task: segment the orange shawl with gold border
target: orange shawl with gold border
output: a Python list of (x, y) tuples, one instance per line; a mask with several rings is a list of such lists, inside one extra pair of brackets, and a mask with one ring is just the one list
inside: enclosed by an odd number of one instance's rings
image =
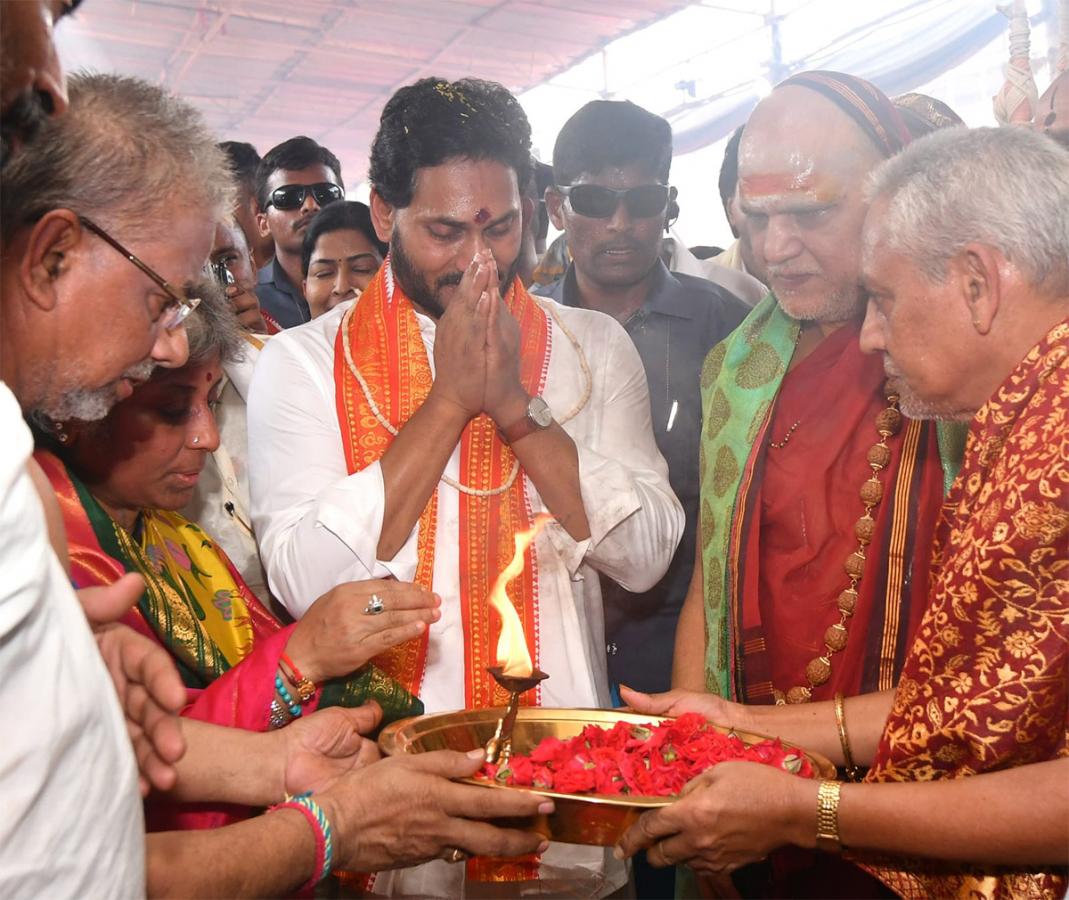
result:
[[(335, 341), (336, 402), (348, 469), (354, 473), (379, 460), (389, 447), (393, 436), (376, 415), (345, 354), (346, 331), (353, 365), (360, 373), (381, 416), (399, 431), (429, 395), (433, 379), (429, 360), (412, 303), (393, 279), (389, 259), (346, 317)], [(487, 600), (492, 583), (514, 554), (514, 534), (531, 526), (532, 517), (522, 471), (506, 491), (488, 496), (459, 493), (459, 562), (461, 611), (465, 638), (465, 698), (468, 709), (503, 705), (508, 697), (485, 670), (494, 663), (500, 625)], [(468, 422), (460, 441), (460, 484), (489, 492), (506, 484), (516, 458), (485, 413)], [(550, 329), (547, 316), (516, 279), (504, 300), (520, 327), (520, 379), (530, 395), (540, 394), (543, 389), (550, 351)], [(523, 575), (509, 584), (508, 593), (522, 620), (532, 658), (537, 660), (537, 569), (533, 548), (528, 551)], [(415, 694), (419, 691), (425, 666), (428, 636), (400, 645), (376, 660), (377, 664)], [(418, 522), (416, 582), (432, 589), (438, 492), (436, 488)]]

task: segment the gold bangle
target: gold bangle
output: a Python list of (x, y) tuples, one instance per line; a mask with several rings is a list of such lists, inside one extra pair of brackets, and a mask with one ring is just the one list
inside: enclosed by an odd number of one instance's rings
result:
[(854, 761), (845, 725), (845, 719), (844, 698), (842, 692), (837, 692), (834, 696), (834, 710), (838, 732), (844, 759), (844, 769), (849, 781), (860, 781), (861, 769)]
[(838, 812), (840, 799), (841, 783), (829, 780), (821, 782), (818, 792), (816, 845), (818, 849), (830, 852), (841, 852), (842, 845), (839, 833)]

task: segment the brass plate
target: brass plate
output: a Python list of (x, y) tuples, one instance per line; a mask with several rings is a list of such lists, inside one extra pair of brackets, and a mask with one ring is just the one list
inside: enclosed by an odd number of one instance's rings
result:
[[(522, 790), (553, 798), (556, 808), (554, 814), (501, 824), (539, 832), (552, 841), (612, 847), (643, 811), (669, 805), (673, 797), (646, 797), (588, 794), (578, 795), (509, 786), (467, 778), (461, 781), (494, 790)], [(411, 754), (446, 749), (464, 752), (484, 746), (492, 735), (504, 708), (477, 709), (408, 718), (395, 722), (383, 729), (379, 738), (380, 749), (387, 755)], [(664, 722), (667, 718), (612, 710), (523, 707), (519, 710), (513, 737), (513, 753), (528, 754), (544, 737), (552, 736), (564, 741), (578, 735), (586, 725), (593, 724), (608, 728), (620, 721), (639, 724)], [(784, 742), (784, 746), (807, 757), (819, 778), (835, 778), (835, 768), (824, 756), (806, 751)], [(733, 730), (747, 745), (767, 739), (765, 735)], [(712, 725), (720, 733), (731, 733), (731, 728)]]

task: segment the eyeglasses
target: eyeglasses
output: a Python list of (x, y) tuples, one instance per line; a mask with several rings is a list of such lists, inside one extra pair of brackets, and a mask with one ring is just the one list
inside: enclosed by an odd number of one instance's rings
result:
[(127, 249), (103, 229), (87, 217), (79, 216), (80, 223), (87, 229), (99, 237), (117, 251), (146, 275), (167, 294), (170, 299), (161, 311), (157, 324), (169, 331), (178, 328), (198, 306), (201, 302), (200, 298), (188, 297), (174, 288), (161, 276)]
[(339, 185), (327, 182), (309, 185), (299, 184), (291, 184), (278, 187), (271, 194), (267, 202), (267, 206), (273, 205), (277, 209), (283, 211), (295, 210), (302, 207), (309, 192), (320, 207), (344, 198), (344, 191)]
[(625, 205), (629, 215), (634, 218), (647, 218), (663, 214), (667, 207), (670, 191), (669, 185), (655, 184), (644, 184), (623, 191), (592, 184), (579, 184), (557, 187), (558, 191), (568, 199), (572, 209), (576, 214), (591, 218), (605, 219), (614, 215), (622, 201)]

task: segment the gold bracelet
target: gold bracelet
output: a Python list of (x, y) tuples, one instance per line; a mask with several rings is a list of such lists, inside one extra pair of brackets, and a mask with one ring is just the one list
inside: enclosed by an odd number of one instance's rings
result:
[(839, 833), (838, 814), (841, 786), (840, 782), (828, 780), (821, 782), (818, 792), (816, 845), (818, 849), (837, 853), (841, 851), (842, 845)]
[(834, 709), (837, 727), (844, 759), (844, 769), (848, 779), (855, 782), (859, 781), (861, 776), (861, 769), (854, 761), (845, 726), (845, 719), (844, 698), (842, 692), (837, 692), (834, 697)]

